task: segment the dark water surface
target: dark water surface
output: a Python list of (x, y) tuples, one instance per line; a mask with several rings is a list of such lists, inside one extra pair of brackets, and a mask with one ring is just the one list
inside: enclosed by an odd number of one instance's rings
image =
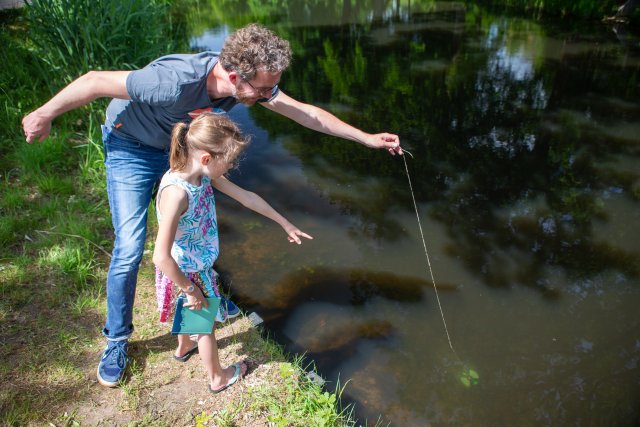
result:
[[(444, 316), (457, 357), (449, 346), (424, 253), (403, 160), (349, 142), (314, 133), (260, 107), (238, 108), (231, 114), (255, 139), (233, 181), (260, 194), (315, 239), (300, 246), (290, 245), (279, 226), (219, 197), (222, 250), (219, 268), (231, 278), (234, 297), (245, 309), (257, 312), (288, 350), (307, 354), (330, 382), (349, 380), (344, 396), (356, 404), (356, 415), (372, 424), (379, 417), (395, 426), (460, 425), (480, 426), (535, 425), (632, 426), (640, 422), (640, 169), (640, 56), (637, 39), (596, 22), (571, 27), (500, 15), (460, 3), (355, 1), (338, 2), (218, 3), (215, 10), (202, 11), (201, 33), (194, 35), (194, 46), (218, 50), (226, 34), (251, 21), (263, 22), (291, 42), (296, 56), (280, 87), (293, 97), (328, 109), (364, 130), (397, 132), (414, 157), (407, 160)], [(469, 367), (480, 375), (477, 384), (465, 384), (464, 374)]]

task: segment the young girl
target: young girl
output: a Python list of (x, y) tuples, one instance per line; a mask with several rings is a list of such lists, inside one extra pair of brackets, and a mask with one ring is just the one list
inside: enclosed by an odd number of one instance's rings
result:
[[(156, 285), (161, 313), (161, 321), (166, 321), (170, 310), (174, 308), (174, 286), (188, 297), (186, 306), (195, 311), (207, 306), (206, 296), (220, 296), (212, 268), (219, 253), (217, 225), (214, 196), (212, 186), (249, 208), (277, 222), (287, 234), (290, 242), (301, 243), (300, 237), (311, 238), (289, 222), (260, 197), (237, 186), (223, 176), (233, 165), (237, 157), (248, 143), (234, 123), (222, 115), (203, 113), (189, 125), (182, 123), (175, 125), (172, 135), (170, 158), (170, 169), (162, 179), (156, 201), (156, 205), (159, 227), (153, 258), (157, 271)], [(234, 364), (223, 369), (220, 363), (213, 329), (210, 334), (197, 335), (197, 344), (192, 342), (189, 335), (178, 335), (178, 345), (174, 357), (180, 361), (186, 361), (197, 349), (208, 373), (210, 391), (217, 393), (231, 386), (246, 373), (247, 366), (242, 362)]]

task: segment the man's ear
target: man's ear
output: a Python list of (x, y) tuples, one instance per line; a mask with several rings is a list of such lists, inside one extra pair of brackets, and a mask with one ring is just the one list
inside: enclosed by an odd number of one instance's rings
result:
[(239, 75), (236, 71), (230, 71), (228, 74), (229, 81), (233, 84), (235, 85), (241, 77)]

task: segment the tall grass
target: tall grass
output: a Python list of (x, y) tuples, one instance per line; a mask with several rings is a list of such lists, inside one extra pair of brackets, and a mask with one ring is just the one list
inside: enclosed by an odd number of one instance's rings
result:
[(26, 4), (27, 13), (26, 18), (30, 28), (30, 36), (34, 46), (34, 51), (47, 67), (46, 73), (50, 73), (67, 83), (90, 70), (136, 69), (141, 67), (155, 58), (184, 47), (184, 43), (169, 36), (175, 31), (169, 12), (169, 0), (34, 0)]
[[(21, 118), (47, 100), (71, 80), (89, 70), (126, 69), (141, 67), (156, 57), (187, 45), (187, 38), (174, 39), (176, 28), (170, 17), (168, 0), (34, 0), (21, 9), (0, 12), (0, 89), (0, 278), (0, 374), (0, 425), (40, 424), (44, 417), (53, 416), (49, 411), (86, 386), (86, 379), (76, 372), (90, 350), (89, 343), (99, 336), (104, 306), (104, 281), (109, 260), (101, 248), (109, 251), (112, 240), (109, 210), (104, 183), (104, 173), (99, 126), (103, 119), (106, 100), (56, 118), (50, 137), (42, 143), (26, 144), (21, 129)], [(24, 351), (23, 339), (27, 340), (33, 351)], [(70, 342), (67, 336), (79, 337)]]

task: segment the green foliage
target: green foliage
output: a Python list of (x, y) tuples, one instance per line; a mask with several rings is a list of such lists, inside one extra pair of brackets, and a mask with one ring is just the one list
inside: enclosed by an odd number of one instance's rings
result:
[(60, 287), (62, 292), (67, 292), (74, 289), (79, 291), (88, 288), (89, 284), (95, 279), (94, 269), (96, 266), (96, 260), (94, 256), (90, 256), (91, 252), (87, 250), (87, 246), (81, 242), (69, 241), (64, 246), (55, 245), (40, 251), (39, 259), (38, 263), (39, 267), (48, 269), (58, 276), (58, 287)]
[(32, 55), (22, 40), (22, 36), (26, 31), (22, 19), (22, 10), (14, 11), (0, 11), (0, 58), (0, 63), (12, 65), (0, 68), (0, 125), (3, 137), (0, 146), (0, 171), (4, 170), (10, 166), (8, 155), (14, 148), (12, 140), (21, 136), (20, 122), (23, 112), (32, 109), (38, 104), (39, 86), (44, 83), (36, 71), (37, 67), (33, 63)]
[[(172, 24), (168, 14), (169, 2), (165, 0), (124, 0), (120, 1), (98, 0), (35, 0), (28, 3), (26, 17), (30, 27), (30, 34), (36, 56), (46, 67), (45, 75), (59, 77), (67, 83), (90, 70), (136, 69), (142, 66), (159, 56), (173, 51), (181, 46), (168, 36), (172, 31)], [(55, 88), (58, 89), (59, 81), (55, 80)]]
[[(169, 36), (174, 29), (168, 1), (92, 2), (78, 1), (34, 1), (20, 10), (0, 12), (0, 62), (11, 65), (0, 69), (0, 125), (3, 130), (0, 140), (0, 312), (3, 367), (0, 371), (0, 382), (7, 385), (0, 394), (0, 425), (23, 425), (40, 423), (49, 411), (69, 398), (70, 391), (86, 380), (76, 368), (79, 364), (76, 357), (86, 360), (86, 339), (96, 333), (84, 331), (84, 324), (95, 324), (96, 309), (104, 304), (104, 278), (109, 259), (96, 245), (111, 245), (110, 218), (105, 188), (100, 131), (105, 102), (98, 102), (80, 111), (68, 113), (56, 120), (50, 137), (42, 143), (25, 144), (21, 128), (22, 117), (43, 103), (66, 83), (89, 69), (119, 69), (140, 66), (174, 46), (186, 46), (186, 36), (176, 40)], [(25, 337), (34, 351), (25, 353), (16, 337)], [(57, 421), (67, 425), (76, 425), (73, 416)], [(52, 332), (52, 320), (60, 333)], [(120, 13), (125, 19), (112, 19)], [(133, 393), (130, 405), (136, 406)]]
[(14, 166), (12, 174), (19, 176), (24, 183), (31, 184), (36, 184), (41, 183), (46, 187), (45, 180), (55, 175), (61, 174), (63, 178), (68, 178), (70, 173), (77, 168), (77, 156), (72, 147), (66, 140), (66, 133), (60, 138), (50, 138), (44, 143), (36, 143), (32, 144), (20, 143), (16, 144), (13, 152), (9, 154)]
[(102, 145), (101, 121), (102, 115), (93, 113), (89, 115), (87, 133), (83, 143), (76, 147), (83, 153), (83, 157), (80, 162), (80, 174), (84, 180), (96, 189), (100, 189), (100, 193), (106, 194), (106, 183), (104, 179), (104, 153)]
[(207, 425), (208, 423), (212, 418), (212, 416), (203, 411), (195, 417), (196, 425), (196, 427), (203, 427)]
[(307, 369), (315, 373), (315, 369), (310, 364), (305, 367), (303, 357), (295, 357), (292, 363), (287, 362), (279, 364), (279, 372), (282, 382), (263, 388), (250, 390), (250, 404), (248, 410), (268, 413), (268, 420), (276, 426), (352, 426), (356, 423), (353, 418), (352, 407), (340, 409), (340, 397), (345, 388), (338, 383), (335, 392), (327, 391), (319, 384), (307, 376)]

